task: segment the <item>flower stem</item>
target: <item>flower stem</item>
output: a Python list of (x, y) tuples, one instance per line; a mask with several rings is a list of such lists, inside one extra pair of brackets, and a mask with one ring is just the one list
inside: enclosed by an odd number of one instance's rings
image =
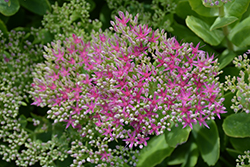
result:
[[(230, 40), (229, 42), (228, 35), (229, 33), (228, 26), (224, 26), (223, 28), (222, 26), (223, 33), (225, 36), (227, 42), (227, 46), (228, 50), (234, 51), (233, 50), (233, 44), (232, 44)], [(224, 6), (220, 6), (222, 7), (219, 7), (219, 17), (224, 17), (225, 13), (224, 15)]]

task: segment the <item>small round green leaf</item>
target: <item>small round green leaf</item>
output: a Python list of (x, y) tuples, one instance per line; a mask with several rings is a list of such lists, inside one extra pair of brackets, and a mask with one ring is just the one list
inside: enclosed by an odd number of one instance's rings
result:
[(250, 17), (249, 17), (245, 19), (235, 26), (230, 32), (228, 36), (228, 38), (231, 42), (237, 46), (242, 47), (250, 45), (250, 32), (249, 34), (250, 26)]
[(140, 151), (140, 156), (137, 165), (137, 167), (152, 167), (160, 163), (173, 152), (174, 148), (169, 146), (166, 141), (165, 139), (165, 135), (163, 133), (162, 135), (153, 137), (148, 143), (149, 144)]
[(20, 7), (19, 2), (18, 0), (11, 0), (10, 3), (10, 4), (4, 1), (5, 0), (0, 0), (0, 13), (1, 13), (6, 16), (11, 16), (13, 15), (18, 11)]
[(224, 121), (222, 127), (223, 125), (223, 129), (226, 134), (227, 135), (231, 137), (242, 138), (246, 137), (250, 137), (250, 114), (248, 114), (244, 112), (245, 113), (241, 113), (233, 114), (227, 117)]
[(21, 5), (22, 6), (28, 10), (39, 15), (43, 15), (47, 13), (46, 12), (51, 10), (51, 8), (50, 4), (48, 0), (19, 0)]
[(186, 142), (189, 136), (189, 134), (191, 130), (191, 128), (190, 127), (182, 128), (182, 126), (180, 123), (177, 127), (175, 126), (174, 125), (171, 129), (171, 131), (166, 131), (165, 134), (166, 142), (167, 142), (169, 146), (174, 147), (174, 148), (183, 143)]
[(217, 126), (213, 120), (209, 120), (211, 121), (207, 121), (207, 123), (210, 128), (210, 129), (199, 126), (198, 124), (194, 125), (192, 132), (193, 135), (197, 144), (202, 157), (205, 162), (210, 166), (215, 165), (219, 158), (220, 152), (220, 140), (218, 131)]
[(208, 8), (203, 5), (202, 0), (189, 0), (190, 5), (195, 12), (202, 16), (210, 17), (219, 16), (219, 8)]
[(218, 28), (224, 27), (228, 25), (229, 25), (237, 20), (238, 20), (238, 18), (234, 16), (228, 16), (224, 17), (217, 17), (213, 24), (210, 28), (210, 32), (211, 31)]
[(200, 19), (193, 16), (188, 16), (186, 19), (186, 23), (189, 28), (198, 36), (204, 40), (206, 42), (214, 46), (219, 45), (222, 41), (224, 37), (223, 32), (220, 30), (216, 30), (210, 31), (210, 27), (207, 23)]

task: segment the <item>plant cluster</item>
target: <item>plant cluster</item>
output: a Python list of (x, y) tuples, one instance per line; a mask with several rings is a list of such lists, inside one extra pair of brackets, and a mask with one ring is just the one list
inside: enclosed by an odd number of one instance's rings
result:
[(34, 1), (12, 0), (0, 0), (0, 140), (0, 166), (72, 166), (135, 166), (144, 167), (173, 165), (190, 166), (233, 166), (249, 166), (250, 134), (249, 128), (250, 124), (249, 106), (250, 101), (249, 88), (250, 71), (248, 54), (250, 42), (249, 33), (249, 0), (155, 0), (151, 1), (129, 0), (85, 0), (44, 0)]

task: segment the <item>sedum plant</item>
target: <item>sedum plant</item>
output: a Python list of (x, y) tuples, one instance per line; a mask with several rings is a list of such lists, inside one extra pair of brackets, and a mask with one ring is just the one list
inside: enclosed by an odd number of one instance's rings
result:
[(226, 80), (225, 85), (226, 83), (225, 91), (229, 90), (233, 93), (236, 93), (232, 100), (233, 103), (231, 107), (236, 113), (240, 110), (241, 110), (244, 112), (249, 113), (250, 101), (250, 92), (249, 83), (250, 77), (249, 79), (250, 73), (250, 67), (249, 63), (250, 61), (248, 58), (247, 53), (244, 53), (243, 56), (241, 55), (235, 58), (233, 62), (237, 68), (241, 69), (239, 73), (239, 76), (236, 77), (236, 76), (231, 77), (230, 75), (228, 76), (226, 76)]
[(63, 6), (59, 7), (57, 2), (53, 5), (52, 6), (53, 11), (45, 15), (42, 21), (42, 25), (44, 26), (44, 30), (46, 30), (46, 32), (49, 32), (53, 35), (55, 40), (60, 40), (58, 39), (65, 40), (67, 37), (71, 37), (73, 33), (74, 33), (79, 36), (83, 36), (86, 38), (83, 40), (90, 40), (90, 35), (92, 32), (92, 30), (99, 30), (102, 26), (101, 22), (97, 20), (93, 20), (89, 19), (90, 4), (85, 1), (75, 0), (73, 0), (67, 3), (63, 3)]
[[(128, 13), (119, 12), (119, 17), (115, 17), (115, 21), (111, 21), (113, 35), (106, 32), (93, 36), (91, 41), (85, 42), (82, 37), (74, 35), (64, 41), (59, 40), (46, 46), (44, 54), (45, 62), (38, 64), (33, 74), (34, 78), (32, 85), (33, 89), (29, 92), (34, 96), (33, 105), (50, 107), (47, 118), (54, 120), (54, 124), (63, 123), (70, 133), (76, 132), (79, 137), (78, 141), (73, 141), (68, 152), (74, 158), (72, 166), (82, 165), (88, 163), (107, 166), (114, 165), (119, 166), (127, 162), (132, 165), (137, 166), (137, 154), (133, 149), (140, 149), (147, 145), (150, 135), (162, 135), (166, 129), (170, 131), (172, 126), (193, 127), (193, 123), (208, 127), (206, 120), (212, 120), (224, 113), (223, 100), (220, 90), (222, 85), (218, 81), (218, 64), (214, 57), (199, 49), (199, 45), (195, 46), (191, 43), (180, 44), (175, 38), (168, 38), (163, 30), (154, 30), (146, 25), (138, 23), (138, 15), (134, 17)], [(110, 147), (110, 143), (117, 143), (115, 148)], [(124, 143), (125, 147), (120, 144)]]

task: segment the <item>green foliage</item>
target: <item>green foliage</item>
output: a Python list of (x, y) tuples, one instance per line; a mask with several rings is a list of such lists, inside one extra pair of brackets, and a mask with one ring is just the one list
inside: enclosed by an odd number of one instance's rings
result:
[(200, 19), (193, 16), (188, 16), (186, 19), (186, 23), (189, 28), (198, 36), (203, 39), (203, 40), (211, 45), (215, 45), (213, 46), (219, 45), (222, 41), (224, 37), (223, 32), (220, 30), (216, 30), (210, 31), (210, 27), (207, 23)]
[(217, 17), (212, 26), (210, 27), (210, 31), (212, 31), (218, 28), (221, 28), (229, 25), (233, 23), (238, 20), (238, 18), (234, 16), (226, 16), (224, 17)]
[(209, 128), (204, 129), (204, 128), (198, 125), (195, 125), (193, 131), (192, 129), (192, 133), (198, 146), (199, 150), (204, 161), (210, 166), (215, 165), (218, 160), (220, 156), (220, 141), (217, 127), (216, 123), (212, 120), (210, 121), (207, 122), (207, 123), (210, 128), (208, 129)]
[(29, 0), (19, 0), (21, 6), (25, 7), (27, 10), (31, 10), (30, 11), (39, 15), (43, 15), (47, 13), (45, 12), (49, 12), (51, 9), (50, 4), (48, 0), (31, 0), (33, 1)]
[(250, 44), (250, 37), (249, 33), (250, 25), (250, 19), (249, 17), (245, 19), (235, 26), (230, 32), (228, 37), (231, 42), (235, 45), (240, 47), (249, 46)]
[(193, 10), (197, 13), (202, 16), (210, 17), (219, 16), (219, 8), (208, 8), (204, 6), (201, 0), (188, 0), (192, 9)]
[(238, 114), (233, 114), (227, 117), (224, 121), (223, 125), (223, 129), (228, 136), (233, 137), (239, 138), (250, 137), (250, 128), (249, 130), (250, 122), (250, 114), (244, 113), (236, 113)]
[(173, 152), (174, 148), (169, 146), (166, 141), (165, 139), (165, 135), (164, 134), (162, 135), (153, 137), (148, 143), (149, 144), (140, 151), (140, 156), (137, 165), (139, 167), (151, 167), (156, 165), (160, 163)]
[(170, 147), (174, 147), (174, 148), (183, 143), (186, 142), (189, 136), (189, 134), (191, 130), (191, 128), (190, 127), (184, 128), (183, 129), (181, 124), (176, 124), (178, 125), (176, 128), (175, 124), (171, 129), (171, 131), (167, 132), (166, 130), (165, 135), (166, 141)]
[[(118, 11), (127, 11), (133, 15), (140, 14), (138, 19), (141, 24), (146, 24), (154, 29), (163, 29), (167, 31), (169, 36), (175, 36), (180, 42), (192, 42), (194, 46), (200, 43), (200, 48), (214, 55), (220, 64), (218, 69), (224, 71), (219, 76), (219, 81), (226, 87), (231, 83), (231, 92), (223, 91), (221, 93), (225, 99), (223, 103), (227, 110), (227, 114), (223, 114), (220, 123), (212, 121), (207, 122), (209, 129), (195, 125), (193, 129), (187, 128), (183, 129), (181, 125), (174, 127), (163, 135), (151, 138), (147, 146), (140, 151), (138, 166), (152, 167), (161, 163), (162, 167), (167, 165), (192, 166), (236, 166), (230, 159), (237, 159), (237, 166), (245, 166), (241, 164), (247, 160), (250, 138), (250, 115), (244, 112), (234, 113), (249, 108), (248, 99), (249, 90), (240, 91), (239, 88), (249, 86), (248, 61), (244, 67), (239, 65), (235, 67), (232, 66), (233, 59), (247, 50), (250, 45), (250, 14), (249, 0), (233, 0), (225, 4), (220, 2), (218, 6), (212, 6), (200, 0), (155, 0), (151, 1), (127, 0), (88, 0), (84, 1), (74, 0), (70, 1), (64, 0), (8, 0), (10, 1), (0, 0), (0, 53), (0, 134), (0, 151), (1, 157), (0, 166), (26, 166), (30, 165), (39, 166), (69, 166), (74, 162), (67, 152), (72, 147), (71, 142), (75, 140), (75, 132), (71, 129), (64, 131), (65, 124), (52, 122), (47, 117), (46, 110), (42, 115), (37, 107), (30, 106), (31, 101), (29, 93), (31, 86), (32, 76), (30, 75), (36, 64), (43, 61), (42, 52), (42, 46), (52, 41), (64, 41), (74, 33), (78, 36), (82, 36), (85, 41), (93, 40), (101, 27), (105, 31), (110, 25), (110, 19), (117, 15)], [(246, 82), (238, 85), (238, 78), (243, 78)], [(226, 137), (220, 142), (218, 128), (220, 132), (220, 136)], [(76, 146), (77, 153), (81, 154), (81, 149)], [(29, 155), (34, 161), (25, 160)], [(232, 76), (229, 80), (224, 78), (228, 75)], [(238, 60), (235, 64), (242, 64)], [(235, 82), (231, 82), (234, 75)], [(87, 166), (93, 166), (89, 162)], [(150, 93), (154, 94), (153, 88)], [(223, 159), (229, 162), (228, 165)]]
[(11, 2), (10, 3), (6, 3), (5, 0), (0, 0), (0, 13), (1, 13), (6, 16), (10, 16), (15, 14), (19, 9), (20, 8), (19, 1), (17, 0), (11, 0)]

